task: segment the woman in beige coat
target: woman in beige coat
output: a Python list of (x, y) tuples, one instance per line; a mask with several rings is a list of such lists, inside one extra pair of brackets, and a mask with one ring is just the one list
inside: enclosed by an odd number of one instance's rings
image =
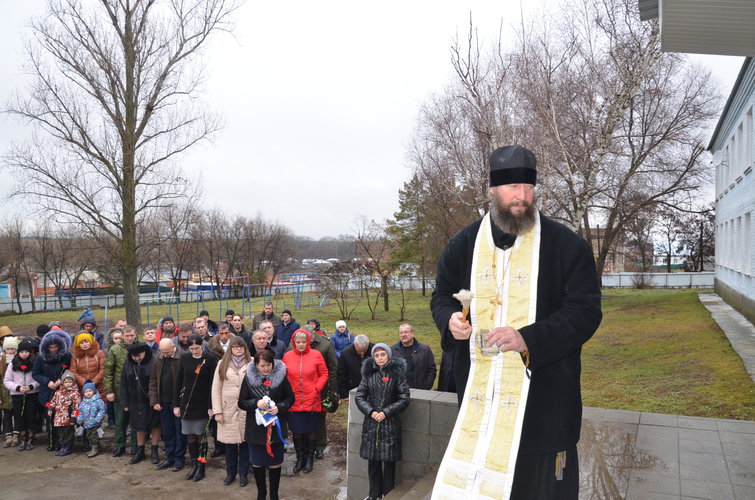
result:
[(246, 420), (246, 412), (239, 409), (238, 404), (239, 393), (246, 374), (247, 366), (251, 359), (247, 345), (242, 337), (232, 337), (228, 348), (217, 367), (212, 387), (212, 401), (213, 411), (217, 424), (217, 440), (225, 444), (225, 451), (227, 476), (224, 480), (224, 485), (230, 485), (235, 479), (238, 472), (240, 487), (248, 485), (248, 475), (250, 463), (248, 444), (244, 441)]

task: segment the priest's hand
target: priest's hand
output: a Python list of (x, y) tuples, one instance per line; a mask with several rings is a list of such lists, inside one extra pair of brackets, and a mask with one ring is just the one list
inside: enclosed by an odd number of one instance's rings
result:
[(449, 329), (455, 340), (467, 340), (471, 336), (472, 330), (471, 324), (465, 320), (461, 311), (458, 311), (453, 313), (449, 321)]
[(487, 334), (486, 341), (486, 346), (488, 347), (497, 346), (502, 352), (511, 351), (522, 353), (527, 349), (527, 346), (519, 331), (510, 327), (496, 327)]

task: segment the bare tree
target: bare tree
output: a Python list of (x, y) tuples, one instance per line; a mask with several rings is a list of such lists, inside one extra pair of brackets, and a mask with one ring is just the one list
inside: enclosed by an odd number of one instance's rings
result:
[(195, 60), (213, 32), (227, 30), (236, 3), (226, 0), (133, 0), (126, 2), (111, 0), (83, 4), (77, 0), (50, 0), (48, 13), (32, 23), (32, 39), (25, 50), (34, 86), (27, 97), (18, 96), (6, 109), (43, 132), (31, 144), (14, 146), (5, 157), (5, 163), (19, 173), (18, 196), (34, 196), (39, 208), (60, 219), (77, 222), (103, 245), (121, 271), (128, 322), (138, 325), (142, 322), (138, 297), (138, 226), (155, 208), (168, 206), (183, 195), (187, 182), (175, 162), (180, 154), (217, 131), (220, 123), (196, 104), (202, 72)]
[(336, 302), (342, 319), (346, 320), (350, 319), (353, 312), (360, 302), (360, 298), (353, 295), (352, 285), (359, 280), (360, 276), (363, 271), (359, 265), (352, 261), (344, 261), (336, 264), (320, 273), (320, 285), (325, 293)]
[(6, 222), (2, 230), (2, 237), (5, 249), (5, 253), (7, 261), (7, 276), (13, 281), (14, 293), (20, 314), (24, 312), (21, 304), (22, 290), (22, 282), (24, 283), (24, 287), (30, 297), (32, 312), (36, 312), (36, 305), (34, 295), (34, 286), (29, 268), (29, 264), (32, 259), (31, 241), (27, 236), (26, 229), (21, 219), (17, 217)]
[[(384, 311), (389, 311), (388, 282), (392, 273), (395, 268), (390, 258), (391, 238), (387, 231), (386, 226), (373, 220), (369, 220), (363, 216), (356, 218), (354, 229), (357, 252), (361, 259), (361, 263), (365, 271), (365, 281), (367, 285), (371, 285), (371, 277), (376, 277), (379, 281), (379, 291), (375, 300), (375, 305), (381, 296), (384, 303)], [(372, 319), (375, 319), (375, 311), (371, 306)], [(378, 287), (367, 286), (367, 290)]]

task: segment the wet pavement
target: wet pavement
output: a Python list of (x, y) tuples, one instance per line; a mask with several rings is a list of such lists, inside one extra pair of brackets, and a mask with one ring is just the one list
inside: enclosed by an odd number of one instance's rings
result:
[(650, 500), (655, 499), (755, 499), (755, 421), (704, 418), (591, 408), (584, 408), (582, 435), (578, 446), (580, 458), (580, 499), (609, 499), (613, 498)]
[(741, 357), (747, 371), (751, 376), (752, 380), (755, 381), (755, 327), (740, 313), (714, 293), (700, 293), (699, 298), (704, 307), (710, 312), (712, 317), (725, 333), (735, 351)]

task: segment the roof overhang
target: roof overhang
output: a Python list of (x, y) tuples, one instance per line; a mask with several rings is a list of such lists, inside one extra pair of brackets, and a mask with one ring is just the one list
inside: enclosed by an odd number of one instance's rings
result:
[(659, 19), (661, 30), (661, 46), (663, 51), (672, 52), (742, 56), (755, 56), (755, 0), (638, 0), (641, 20)]

